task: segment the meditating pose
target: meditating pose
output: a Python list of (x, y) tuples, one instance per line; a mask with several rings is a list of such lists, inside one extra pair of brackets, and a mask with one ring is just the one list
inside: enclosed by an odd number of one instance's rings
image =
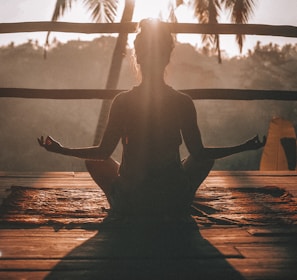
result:
[[(134, 42), (136, 58), (140, 67), (142, 79), (140, 85), (136, 86), (130, 90), (119, 94), (113, 99), (108, 121), (101, 143), (97, 146), (81, 148), (66, 148), (49, 136), (45, 138), (41, 136), (38, 140), (39, 144), (48, 151), (70, 156), (86, 159), (86, 166), (92, 177), (105, 194), (111, 207), (110, 217), (142, 215), (170, 217), (188, 217), (191, 203), (198, 188), (208, 174), (214, 164), (214, 160), (244, 151), (259, 149), (265, 145), (265, 136), (261, 142), (257, 136), (237, 146), (218, 148), (207, 148), (203, 145), (200, 132), (197, 123), (197, 116), (193, 101), (189, 96), (173, 89), (164, 82), (164, 71), (170, 60), (170, 56), (174, 46), (174, 40), (166, 25), (160, 21), (146, 19), (140, 23), (140, 31)], [(120, 164), (110, 158), (120, 139), (123, 147), (122, 159)], [(183, 139), (190, 155), (185, 159), (181, 161), (179, 149)]]

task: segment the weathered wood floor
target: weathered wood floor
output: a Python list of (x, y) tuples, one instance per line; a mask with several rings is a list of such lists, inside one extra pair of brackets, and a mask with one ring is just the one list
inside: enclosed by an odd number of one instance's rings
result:
[[(0, 226), (0, 279), (163, 279), (261, 279), (266, 280), (275, 279), (284, 280), (297, 279), (297, 229), (296, 224), (291, 226), (221, 226), (215, 225), (207, 227), (183, 229), (149, 225), (137, 228), (133, 227), (103, 229), (99, 228), (80, 229), (82, 228), (62, 229), (58, 230), (49, 226), (25, 227), (4, 225)], [(219, 185), (228, 188), (250, 186), (280, 186), (293, 194), (295, 202), (297, 197), (297, 172), (217, 172), (213, 171), (205, 181), (206, 188)], [(69, 187), (75, 188), (96, 187), (90, 178), (86, 173), (64, 173), (22, 174), (0, 173), (0, 205), (7, 193), (6, 189), (13, 185), (31, 186), (36, 188)]]

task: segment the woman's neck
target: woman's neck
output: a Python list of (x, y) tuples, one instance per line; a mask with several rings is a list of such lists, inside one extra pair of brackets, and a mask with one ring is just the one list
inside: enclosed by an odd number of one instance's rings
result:
[(163, 73), (161, 74), (150, 72), (151, 73), (142, 75), (142, 80), (141, 85), (147, 88), (161, 88), (165, 86), (166, 86), (166, 84), (164, 80)]

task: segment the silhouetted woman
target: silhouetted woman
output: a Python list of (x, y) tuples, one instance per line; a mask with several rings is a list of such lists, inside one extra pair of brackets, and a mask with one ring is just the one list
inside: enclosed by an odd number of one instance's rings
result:
[[(262, 143), (257, 136), (238, 146), (220, 148), (204, 148), (197, 122), (196, 110), (190, 97), (173, 89), (164, 82), (164, 71), (169, 62), (171, 53), (174, 47), (174, 41), (170, 32), (165, 24), (156, 20), (143, 20), (140, 24), (141, 31), (136, 37), (134, 42), (136, 58), (141, 70), (142, 80), (140, 85), (118, 95), (114, 99), (110, 111), (108, 123), (100, 145), (86, 148), (66, 148), (49, 136), (45, 139), (41, 136), (38, 140), (39, 144), (49, 151), (85, 159), (88, 170), (95, 181), (104, 192), (111, 206), (113, 216), (146, 215), (167, 218), (189, 217), (189, 209), (196, 191), (211, 169), (216, 159), (244, 151), (257, 149), (263, 147), (265, 143), (265, 138)], [(124, 148), (120, 165), (110, 157), (120, 140)], [(183, 139), (189, 153), (187, 158), (181, 161), (179, 149)]]

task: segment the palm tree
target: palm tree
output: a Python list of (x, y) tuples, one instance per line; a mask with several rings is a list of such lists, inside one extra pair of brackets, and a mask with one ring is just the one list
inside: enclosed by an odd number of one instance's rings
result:
[[(101, 0), (97, 1), (91, 0), (83, 0), (83, 2), (86, 7), (90, 12), (91, 10), (92, 18), (93, 20), (98, 23), (106, 23), (113, 22), (117, 14), (118, 2), (118, 0)], [(76, 2), (76, 0), (57, 0), (51, 21), (56, 21), (61, 17), (63, 16), (66, 11), (71, 9), (73, 1), (74, 2)], [(45, 46), (47, 48), (49, 45), (49, 40), (50, 32), (47, 33), (47, 34)], [(46, 51), (45, 54), (46, 56)]]
[[(96, 22), (106, 23), (113, 22), (117, 14), (118, 0), (84, 0), (84, 3), (91, 12), (93, 20)], [(116, 88), (118, 83), (120, 72), (121, 67), (124, 55), (126, 50), (127, 40), (127, 33), (120, 33), (117, 40), (114, 50), (106, 86), (107, 89), (111, 89)], [(99, 119), (98, 121), (94, 139), (94, 144), (99, 144), (101, 135), (105, 127), (110, 106), (111, 102), (108, 100), (104, 100), (102, 103)], [(59, 17), (63, 15), (66, 10), (71, 8), (72, 4), (75, 0), (57, 0), (54, 12), (52, 17), (52, 21), (57, 21)], [(124, 9), (122, 16), (121, 23), (126, 22), (131, 22), (133, 16), (135, 0), (125, 0), (125, 4)], [(46, 46), (48, 43), (50, 32), (48, 32), (46, 40)]]
[[(231, 12), (231, 23), (239, 24), (243, 24), (247, 23), (251, 14), (252, 14), (255, 2), (254, 0), (192, 0), (189, 2), (193, 4), (194, 13), (200, 23), (204, 23), (217, 24), (220, 12), (223, 10)], [(92, 17), (95, 22), (113, 22), (117, 14), (118, 2), (120, 0), (83, 0), (86, 7), (91, 11)], [(52, 17), (52, 21), (56, 21), (59, 17), (63, 15), (66, 10), (71, 9), (72, 3), (77, 0), (57, 0), (54, 12)], [(201, 37), (204, 44), (208, 42), (215, 46), (215, 47), (218, 52), (218, 60), (221, 64), (220, 42), (218, 34), (214, 35), (210, 34), (205, 34)], [(168, 8), (170, 12), (167, 21), (174, 22), (176, 21), (175, 12), (176, 8), (185, 3), (185, 0), (168, 0)], [(244, 40), (244, 35), (240, 34), (236, 34), (236, 39), (241, 53)], [(125, 0), (125, 7), (129, 6), (128, 10), (132, 8), (134, 11), (134, 0), (132, 1)], [(48, 45), (49, 32), (46, 41), (46, 45)], [(132, 10), (131, 21), (133, 14)]]
[[(195, 0), (194, 6), (195, 12), (194, 10), (195, 16), (199, 19), (197, 20), (201, 23), (218, 24), (218, 19), (220, 8), (221, 10), (220, 4), (218, 0)], [(213, 45), (215, 45), (215, 47), (218, 52), (218, 62), (222, 64), (220, 45), (219, 35), (217, 34), (214, 35), (210, 34), (203, 34), (202, 39), (203, 43), (209, 42)]]
[[(117, 39), (112, 58), (111, 64), (107, 81), (106, 86), (107, 89), (111, 89), (116, 88), (119, 80), (122, 63), (126, 50), (128, 35), (127, 33), (120, 33)], [(94, 145), (98, 144), (102, 135), (102, 132), (105, 128), (111, 103), (111, 101), (107, 100), (103, 100), (100, 113), (99, 119), (98, 121), (94, 139)], [(121, 20), (121, 23), (127, 22), (131, 22), (132, 20), (134, 9), (135, 4), (135, 0), (125, 0), (125, 5)]]
[[(83, 2), (87, 8), (91, 11), (93, 19), (96, 22), (113, 22), (116, 15), (117, 15), (118, 1), (119, 0), (101, 0), (97, 1), (91, 0), (83, 0)], [(52, 18), (52, 21), (57, 21), (59, 17), (63, 16), (66, 10), (71, 9), (73, 1), (74, 2), (76, 2), (76, 0), (57, 0)]]
[[(225, 11), (231, 11), (231, 23), (242, 24), (247, 23), (252, 12), (254, 7), (254, 0), (194, 0), (194, 9), (195, 15), (200, 23), (204, 23), (217, 24), (220, 11), (221, 11), (224, 7)], [(221, 63), (222, 62), (221, 58), (220, 45), (219, 35), (206, 34), (202, 36), (203, 42), (209, 42), (214, 45), (218, 53), (218, 62)], [(240, 52), (242, 52), (243, 43), (244, 39), (244, 35), (240, 34), (236, 34), (236, 39), (240, 49)]]

